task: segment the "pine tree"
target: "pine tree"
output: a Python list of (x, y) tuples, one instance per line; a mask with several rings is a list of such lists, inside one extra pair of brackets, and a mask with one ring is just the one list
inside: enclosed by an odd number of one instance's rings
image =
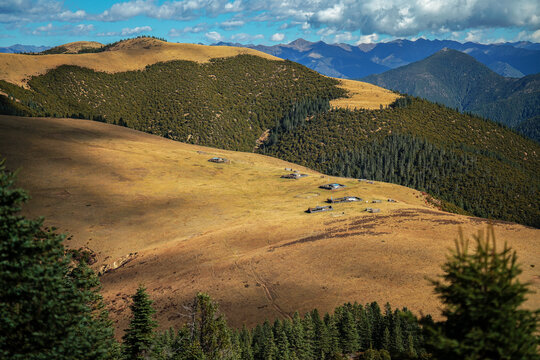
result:
[(324, 319), (325, 324), (328, 331), (329, 346), (329, 350), (327, 354), (327, 358), (332, 358), (341, 352), (340, 345), (340, 336), (338, 327), (336, 321), (335, 316), (331, 316), (326, 312)]
[(339, 326), (341, 344), (341, 348), (344, 354), (352, 354), (359, 349), (359, 339), (358, 332), (356, 327), (356, 323), (353, 316), (351, 311), (350, 306), (344, 306), (340, 308), (338, 319), (339, 317)]
[(157, 325), (155, 321), (151, 318), (155, 312), (152, 306), (153, 301), (149, 297), (144, 287), (140, 285), (136, 292), (132, 297), (133, 302), (131, 306), (130, 306), (132, 314), (129, 326), (123, 337), (124, 343), (124, 355), (129, 359), (144, 359), (150, 348), (153, 338), (153, 330)]
[(330, 341), (328, 332), (327, 328), (325, 324), (320, 317), (318, 310), (314, 309), (311, 313), (311, 316), (314, 328), (314, 359), (325, 359), (326, 354), (330, 353)]
[(362, 309), (359, 313), (359, 317), (357, 320), (357, 325), (360, 342), (360, 350), (364, 351), (368, 349), (373, 346), (372, 341), (372, 335), (371, 324), (369, 320), (368, 316), (366, 312), (367, 307)]
[(389, 327), (385, 327), (383, 334), (382, 347), (382, 349), (389, 350), (391, 346), (391, 341), (390, 332), (388, 328)]
[(447, 320), (430, 329), (432, 333), (430, 343), (433, 347), (435, 356), (440, 360), (449, 359), (539, 359), (538, 348), (539, 344), (538, 329), (540, 310), (531, 311), (521, 308), (529, 289), (516, 278), (521, 272), (517, 262), (516, 254), (505, 244), (502, 250), (497, 250), (493, 228), (489, 228), (486, 237), (481, 231), (474, 238), (475, 252), (469, 252), (469, 243), (464, 239), (462, 233), (456, 243), (456, 249), (443, 267), (444, 272), (443, 281), (433, 281), (436, 291), (445, 306), (443, 313)]
[(418, 354), (415, 348), (414, 339), (412, 335), (413, 334), (409, 334), (407, 338), (407, 354), (410, 359), (414, 359), (418, 357)]
[(239, 350), (234, 346), (231, 331), (228, 327), (224, 316), (220, 314), (218, 305), (213, 301), (209, 295), (200, 292), (194, 299), (191, 310), (191, 322), (189, 325), (192, 341), (199, 343), (206, 358), (211, 360), (216, 359), (222, 360), (236, 358)]
[(315, 359), (314, 349), (314, 345), (316, 340), (315, 335), (315, 330), (312, 318), (310, 313), (307, 313), (302, 320), (302, 324), (304, 332), (304, 353), (306, 359)]
[(286, 334), (284, 328), (280, 327), (275, 336), (275, 342), (277, 350), (277, 355), (276, 359), (285, 360), (290, 360), (290, 355), (289, 342)]
[(290, 344), (293, 351), (296, 355), (299, 360), (306, 360), (310, 358), (306, 356), (305, 347), (305, 338), (303, 326), (301, 319), (298, 312), (295, 312), (293, 316), (292, 326), (292, 330), (290, 338)]
[(392, 328), (393, 326), (392, 335), (392, 340), (391, 345), (390, 351), (395, 354), (400, 354), (404, 352), (403, 338), (403, 334), (401, 326), (401, 319), (400, 314), (397, 309), (393, 317), (393, 321)]
[(245, 324), (239, 334), (240, 354), (240, 359), (243, 360), (253, 360), (254, 358), (252, 347), (252, 339), (251, 334), (247, 329)]
[(262, 329), (263, 338), (261, 355), (260, 360), (276, 360), (278, 359), (277, 355), (278, 351), (275, 341), (272, 327), (267, 319), (263, 324)]
[(66, 253), (62, 243), (65, 236), (43, 228), (43, 219), (29, 220), (20, 215), (21, 206), (29, 198), (23, 190), (14, 188), (15, 176), (5, 169), (4, 161), (0, 161), (0, 358), (17, 360), (48, 359), (107, 359), (114, 358), (114, 346), (113, 331), (98, 293), (99, 283), (93, 272), (83, 263), (73, 267), (74, 262), (70, 255)]

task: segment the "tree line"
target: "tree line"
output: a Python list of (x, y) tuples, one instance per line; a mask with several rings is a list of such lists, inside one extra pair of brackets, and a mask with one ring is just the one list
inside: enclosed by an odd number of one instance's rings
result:
[(292, 126), (286, 131), (274, 131), (278, 139), (269, 139), (258, 151), (262, 153), (300, 164), (334, 176), (365, 178), (395, 183), (424, 191), (443, 201), (445, 210), (516, 222), (536, 227), (540, 227), (540, 182), (536, 175), (540, 170), (539, 149), (537, 144), (524, 138), (502, 125), (474, 116), (460, 114), (444, 106), (413, 98), (405, 97), (383, 110), (356, 110), (334, 109), (310, 114), (307, 122), (296, 122), (302, 126)]

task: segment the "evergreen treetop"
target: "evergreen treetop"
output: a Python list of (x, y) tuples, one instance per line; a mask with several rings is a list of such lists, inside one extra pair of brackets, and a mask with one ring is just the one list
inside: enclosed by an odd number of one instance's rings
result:
[(430, 341), (437, 359), (466, 359), (470, 360), (491, 359), (539, 359), (538, 348), (540, 343), (537, 332), (540, 310), (532, 311), (522, 308), (529, 290), (527, 286), (519, 281), (518, 276), (521, 272), (515, 253), (506, 245), (498, 251), (493, 228), (489, 228), (486, 234), (479, 232), (473, 239), (474, 251), (469, 251), (469, 241), (465, 240), (462, 233), (456, 241), (456, 248), (443, 266), (444, 274), (441, 280), (434, 280), (435, 290), (445, 306), (443, 311), (446, 321), (437, 324), (431, 328), (433, 335)]

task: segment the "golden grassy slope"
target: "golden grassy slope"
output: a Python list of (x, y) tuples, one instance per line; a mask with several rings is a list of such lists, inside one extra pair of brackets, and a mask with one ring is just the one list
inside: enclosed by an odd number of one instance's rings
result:
[(361, 108), (368, 109), (379, 109), (381, 105), (385, 107), (395, 101), (399, 96), (399, 95), (391, 91), (375, 85), (359, 81), (343, 79), (339, 79), (342, 88), (348, 91), (351, 97), (335, 99), (330, 102), (331, 106), (334, 107), (349, 109)]
[[(416, 312), (439, 314), (439, 304), (425, 278), (437, 275), (460, 226), (468, 234), (486, 227), (486, 220), (441, 212), (428, 207), (419, 192), (405, 187), (379, 182), (369, 184), (350, 179), (328, 177), (283, 161), (255, 154), (225, 151), (180, 143), (116, 126), (83, 120), (23, 118), (0, 116), (0, 154), (8, 159), (7, 166), (20, 169), (19, 185), (29, 190), (32, 198), (25, 211), (28, 216), (46, 216), (47, 223), (75, 236), (67, 242), (73, 248), (87, 246), (98, 253), (97, 267), (137, 251), (139, 255), (128, 264), (102, 276), (103, 292), (119, 329), (125, 329), (129, 312), (129, 297), (140, 283), (144, 283), (155, 302), (157, 317), (164, 328), (183, 320), (180, 307), (199, 291), (207, 292), (217, 299), (233, 325), (252, 324), (270, 318), (288, 316), (296, 310), (304, 312), (316, 307), (326, 312), (346, 301), (390, 303), (395, 306), (406, 306)], [(494, 227), (499, 241), (506, 240), (516, 249), (524, 270), (522, 280), (531, 282), (536, 294), (531, 295), (527, 306), (539, 308), (540, 304), (540, 265), (538, 261), (540, 230), (498, 221)], [(337, 204), (333, 213), (305, 214), (304, 209), (323, 203), (330, 196), (355, 195), (368, 200), (394, 198), (399, 202), (376, 204), (382, 213), (368, 214), (362, 211), (368, 204)], [(298, 180), (279, 179), (287, 166), (309, 173), (309, 177)], [(348, 191), (332, 193), (317, 188), (332, 180), (348, 185)], [(216, 155), (231, 159), (231, 164), (216, 164), (206, 161)]]
[(98, 42), (92, 41), (76, 41), (78, 42), (73, 42), (61, 45), (51, 49), (51, 50), (55, 50), (55, 49), (60, 47), (65, 48), (65, 52), (63, 53), (70, 54), (75, 54), (81, 50), (84, 49), (89, 49), (100, 48), (104, 46), (104, 45)]
[(43, 74), (49, 70), (62, 65), (75, 65), (92, 69), (98, 71), (108, 72), (112, 73), (144, 69), (147, 65), (174, 60), (184, 60), (200, 62), (206, 62), (213, 58), (229, 57), (244, 54), (255, 55), (274, 60), (282, 60), (272, 56), (252, 49), (223, 46), (209, 46), (190, 44), (169, 43), (153, 39), (133, 39), (124, 42), (108, 51), (98, 53), (80, 54), (25, 55), (17, 54), (0, 54), (0, 79), (13, 83), (20, 86), (24, 86), (27, 80), (32, 76)]

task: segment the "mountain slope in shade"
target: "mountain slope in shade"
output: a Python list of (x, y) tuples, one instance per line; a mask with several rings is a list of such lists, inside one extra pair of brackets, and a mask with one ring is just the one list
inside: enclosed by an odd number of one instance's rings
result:
[(540, 72), (540, 44), (526, 42), (495, 44), (461, 43), (449, 40), (433, 40), (419, 39), (415, 41), (405, 40), (396, 40), (385, 43), (351, 45), (347, 44), (327, 44), (321, 41), (317, 42), (310, 42), (303, 39), (298, 39), (288, 44), (281, 44), (270, 46), (248, 44), (244, 45), (236, 43), (219, 43), (215, 45), (242, 46), (254, 49), (285, 59), (298, 62), (325, 75), (330, 76), (353, 79), (358, 79), (372, 74), (376, 74), (421, 60), (445, 48), (455, 49), (467, 53), (502, 76), (517, 77)]
[[(295, 311), (302, 313), (317, 308), (323, 313), (345, 302), (386, 302), (439, 317), (440, 305), (426, 277), (437, 273), (460, 228), (468, 235), (486, 227), (488, 220), (441, 212), (429, 206), (420, 192), (406, 187), (380, 182), (369, 184), (352, 179), (328, 177), (314, 171), (270, 157), (250, 153), (226, 151), (181, 143), (108, 124), (82, 120), (14, 117), (0, 116), (0, 151), (10, 169), (20, 168), (18, 185), (28, 190), (32, 198), (24, 210), (28, 217), (45, 216), (46, 224), (74, 236), (65, 240), (69, 248), (88, 247), (97, 254), (96, 268), (113, 263), (131, 253), (136, 253), (127, 264), (101, 276), (103, 291), (118, 331), (125, 329), (130, 315), (129, 297), (141, 283), (145, 283), (157, 309), (156, 317), (164, 328), (183, 322), (182, 307), (199, 291), (207, 292), (220, 303), (220, 307), (234, 326), (252, 326), (267, 319), (292, 316)], [(540, 304), (540, 283), (537, 276), (540, 230), (510, 223), (494, 222), (497, 241), (506, 241), (516, 250), (524, 271), (520, 276), (521, 281), (532, 282), (526, 306), (537, 309)], [(369, 200), (393, 198), (399, 202), (337, 204), (334, 211), (312, 214), (303, 212), (309, 207), (323, 204), (332, 194), (317, 187), (328, 182), (346, 183), (348, 191), (339, 193)], [(309, 175), (299, 180), (280, 179), (291, 167)], [(217, 164), (207, 161), (214, 156), (226, 157), (231, 163)], [(374, 205), (382, 210), (371, 215), (363, 210)]]
[(497, 74), (470, 56), (458, 51), (445, 49), (423, 60), (381, 74), (365, 77), (364, 81), (380, 86), (427, 99), (431, 101), (441, 103), (460, 111), (471, 112), (499, 122), (511, 127), (516, 127), (523, 121), (540, 115), (540, 75), (531, 75), (518, 79), (506, 78)]

